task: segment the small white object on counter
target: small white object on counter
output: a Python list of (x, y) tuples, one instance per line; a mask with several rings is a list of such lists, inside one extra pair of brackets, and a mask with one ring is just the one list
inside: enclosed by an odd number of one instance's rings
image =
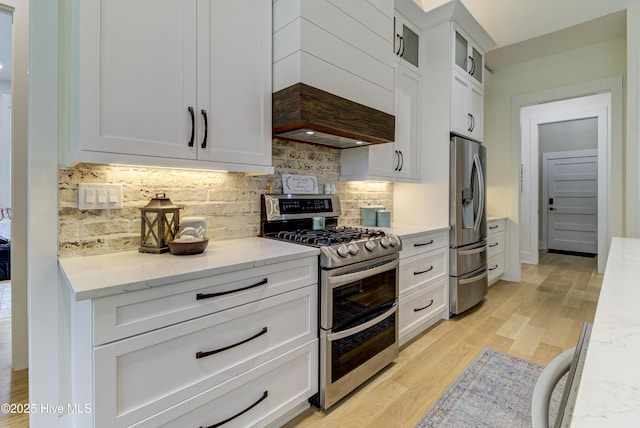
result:
[(160, 286), (172, 283), (255, 267), (278, 262), (291, 260), (320, 254), (318, 249), (297, 244), (257, 237), (213, 242), (205, 253), (186, 257), (176, 256), (169, 254), (149, 254), (130, 251), (101, 255), (58, 258), (58, 262), (62, 273), (71, 287), (75, 300), (81, 300), (95, 298)]
[(638, 358), (640, 354), (640, 288), (637, 283), (640, 276), (640, 240), (627, 238), (613, 238), (611, 245), (585, 361), (572, 418), (571, 427), (636, 427), (640, 420), (640, 366)]

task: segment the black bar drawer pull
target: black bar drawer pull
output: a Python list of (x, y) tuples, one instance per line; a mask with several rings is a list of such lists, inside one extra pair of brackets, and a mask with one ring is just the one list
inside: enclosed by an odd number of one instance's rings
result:
[[(233, 416), (225, 420), (210, 426), (206, 427), (207, 428), (216, 428), (221, 426), (229, 422), (247, 412), (259, 404), (268, 397), (268, 391), (265, 391), (260, 399), (259, 399), (254, 403), (248, 407), (244, 410)], [(200, 428), (206, 428), (201, 426), (200, 426)]]
[(217, 293), (211, 293), (207, 294), (203, 293), (199, 293), (196, 295), (196, 299), (199, 300), (217, 297), (242, 291), (257, 287), (268, 283), (268, 278), (265, 278), (255, 284), (241, 288)]
[(200, 351), (196, 353), (196, 359), (204, 358), (205, 357), (218, 353), (228, 350), (248, 342), (257, 338), (267, 333), (268, 329), (266, 325), (260, 332), (248, 338), (234, 344), (228, 346), (213, 350), (204, 352)]
[(489, 226), (489, 229), (493, 229), (491, 230), (499, 228), (499, 225), (492, 225), (494, 226)]
[(489, 271), (495, 270), (500, 266), (496, 264), (494, 267), (488, 268)]
[(489, 247), (492, 248), (497, 246), (500, 244), (497, 242), (493, 244), (489, 244)]
[(432, 238), (431, 240), (425, 243), (414, 243), (414, 247), (419, 247), (429, 245), (433, 243), (434, 241)]
[(426, 270), (415, 272), (414, 270), (414, 275), (418, 275), (426, 273), (431, 271), (435, 267), (432, 265), (430, 266)]
[(427, 306), (420, 308), (414, 308), (414, 312), (418, 312), (426, 309), (433, 305), (434, 301), (432, 298), (430, 302)]

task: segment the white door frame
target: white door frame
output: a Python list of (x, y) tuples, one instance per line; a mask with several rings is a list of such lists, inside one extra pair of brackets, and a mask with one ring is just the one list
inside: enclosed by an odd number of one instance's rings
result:
[(542, 230), (540, 244), (539, 248), (544, 249), (548, 248), (548, 184), (548, 177), (547, 162), (552, 159), (563, 159), (581, 157), (597, 157), (598, 154), (596, 149), (589, 149), (587, 150), (578, 150), (558, 152), (548, 152), (542, 153), (542, 193), (541, 197), (542, 205), (540, 213), (542, 218), (541, 226)]
[(598, 253), (598, 272), (604, 271), (608, 245), (610, 239), (608, 206), (609, 198), (609, 154), (611, 150), (611, 124), (612, 94), (609, 92), (524, 107), (521, 110), (521, 152), (520, 207), (519, 215), (520, 227), (520, 257), (523, 263), (538, 264), (539, 238), (538, 222), (539, 210), (538, 202), (539, 188), (539, 174), (538, 165), (539, 141), (538, 128), (541, 124), (595, 117), (598, 121)]

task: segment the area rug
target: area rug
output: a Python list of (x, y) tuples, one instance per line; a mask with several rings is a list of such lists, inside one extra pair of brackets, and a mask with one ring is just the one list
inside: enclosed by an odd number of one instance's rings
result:
[[(510, 428), (531, 427), (531, 401), (536, 380), (544, 367), (533, 362), (488, 348), (484, 348), (420, 421), (415, 428), (471, 427)], [(554, 420), (562, 393), (564, 377), (556, 388), (552, 397), (550, 408), (550, 420)]]
[(0, 319), (7, 318), (11, 316), (11, 287), (10, 283), (0, 284)]

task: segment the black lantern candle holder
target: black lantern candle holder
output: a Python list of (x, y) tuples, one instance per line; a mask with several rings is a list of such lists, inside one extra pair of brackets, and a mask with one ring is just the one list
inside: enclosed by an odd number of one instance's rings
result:
[(169, 252), (168, 242), (174, 239), (177, 233), (179, 224), (179, 213), (180, 207), (173, 204), (165, 194), (158, 194), (141, 210), (141, 245), (138, 252), (159, 254)]

